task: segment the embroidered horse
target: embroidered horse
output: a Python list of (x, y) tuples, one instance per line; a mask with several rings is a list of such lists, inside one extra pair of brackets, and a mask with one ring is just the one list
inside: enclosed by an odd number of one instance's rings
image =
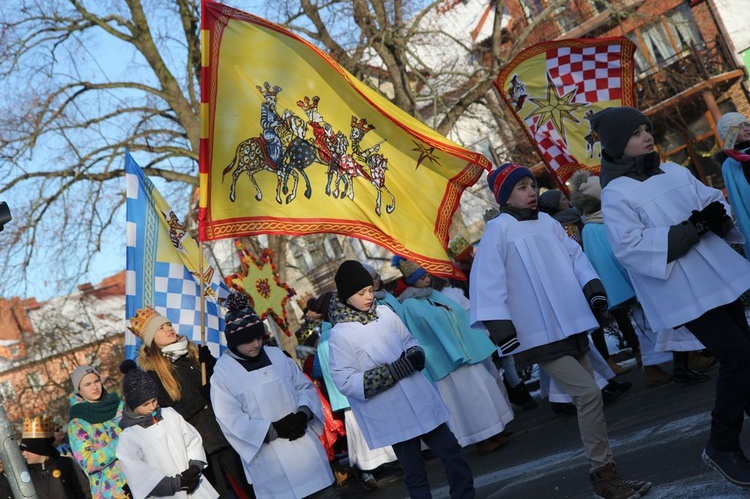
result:
[(358, 120), (356, 116), (352, 116), (350, 137), (352, 141), (351, 147), (353, 152), (352, 156), (358, 164), (357, 173), (370, 182), (376, 188), (377, 192), (375, 211), (379, 217), (381, 214), (382, 192), (384, 191), (391, 197), (391, 203), (386, 206), (386, 212), (389, 214), (395, 210), (395, 197), (385, 184), (385, 174), (388, 167), (387, 165), (388, 159), (378, 152), (383, 141), (363, 150), (361, 147), (361, 142), (367, 133), (375, 128), (373, 125), (367, 123), (365, 118)]

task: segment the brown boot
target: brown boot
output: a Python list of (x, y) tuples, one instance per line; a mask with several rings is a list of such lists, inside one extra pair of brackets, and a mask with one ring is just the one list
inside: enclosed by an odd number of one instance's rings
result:
[(613, 357), (609, 357), (607, 361), (608, 364), (615, 374), (617, 376), (624, 374), (630, 371), (630, 367), (623, 367), (616, 363)]
[(688, 361), (689, 368), (700, 373), (704, 373), (710, 370), (718, 364), (718, 358), (711, 356), (710, 358), (692, 350), (689, 354), (689, 363)]
[(650, 488), (651, 484), (647, 482), (627, 481), (621, 478), (616, 471), (613, 462), (591, 472), (590, 476), (595, 497), (602, 499), (637, 499), (641, 497), (641, 493), (634, 489), (634, 485), (640, 485), (644, 490), (644, 494)]
[(477, 443), (476, 447), (478, 454), (483, 455), (489, 454), (498, 450), (508, 444), (507, 438), (497, 435)]
[(646, 383), (647, 386), (656, 386), (664, 384), (672, 381), (672, 376), (665, 371), (658, 365), (654, 365), (652, 366), (644, 366), (643, 370)]

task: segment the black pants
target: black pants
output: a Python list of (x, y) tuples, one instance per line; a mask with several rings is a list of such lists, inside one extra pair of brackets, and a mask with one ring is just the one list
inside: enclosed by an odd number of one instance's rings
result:
[[(241, 497), (239, 494), (244, 493), (248, 499), (254, 499), (255, 495), (252, 486), (248, 484), (244, 472), (241, 460), (239, 456), (232, 447), (227, 447), (207, 456), (208, 462), (203, 474), (207, 480), (211, 483), (222, 498)], [(236, 494), (234, 487), (239, 489)]]
[(404, 482), (412, 499), (425, 499), (431, 497), (425, 464), (421, 452), (421, 441), (428, 445), (433, 454), (441, 459), (444, 465), (451, 498), (456, 499), (467, 499), (475, 497), (475, 490), (473, 486), (473, 476), (468, 463), (463, 455), (463, 450), (446, 424), (441, 424), (429, 433), (401, 442), (391, 445), (404, 471)]
[(750, 402), (750, 332), (741, 301), (736, 301), (708, 311), (698, 318), (684, 325), (714, 355), (720, 360), (720, 367), (717, 381), (715, 405), (713, 409), (709, 442), (717, 451), (730, 452), (740, 450), (739, 439), (742, 428), (745, 412)]

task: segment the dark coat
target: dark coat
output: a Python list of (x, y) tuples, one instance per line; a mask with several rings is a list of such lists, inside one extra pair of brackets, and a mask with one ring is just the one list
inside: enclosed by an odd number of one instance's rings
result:
[[(189, 356), (185, 355), (172, 363), (174, 376), (181, 388), (181, 400), (176, 402), (171, 399), (155, 371), (142, 364), (143, 368), (156, 382), (159, 387), (159, 393), (158, 402), (161, 407), (172, 407), (190, 424), (198, 431), (203, 440), (203, 446), (208, 456), (230, 446), (219, 426), (210, 404), (208, 387), (203, 387), (200, 365), (192, 360)], [(207, 375), (209, 379), (213, 367), (207, 364)]]
[(48, 499), (91, 499), (91, 494), (88, 479), (78, 465), (72, 458), (65, 456), (52, 457), (43, 463), (27, 466), (38, 497)]

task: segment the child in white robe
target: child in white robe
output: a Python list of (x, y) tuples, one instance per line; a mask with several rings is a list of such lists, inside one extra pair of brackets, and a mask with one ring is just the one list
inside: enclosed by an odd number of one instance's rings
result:
[(703, 459), (732, 483), (750, 487), (750, 463), (740, 447), (740, 435), (750, 396), (750, 332), (740, 296), (747, 291), (750, 280), (750, 264), (726, 243), (744, 243), (744, 238), (734, 225), (723, 193), (700, 182), (688, 169), (672, 162), (662, 163), (655, 149), (651, 121), (634, 107), (606, 108), (591, 117), (591, 125), (598, 134), (602, 147), (602, 210), (607, 236), (615, 256), (627, 271), (650, 326), (656, 331), (684, 326), (720, 361), (715, 403), (711, 416), (710, 436), (702, 455)]
[(572, 240), (556, 220), (537, 209), (537, 188), (531, 171), (520, 165), (507, 163), (488, 174), (488, 183), (500, 208), (500, 215), (488, 222), (476, 255), (470, 278), (471, 320), (473, 327), (487, 329), (495, 343), (502, 346), (503, 354), (512, 353), (518, 364), (537, 363), (572, 396), (576, 407), (580, 433), (590, 467), (590, 476), (596, 497), (627, 499), (640, 497), (649, 490), (651, 483), (622, 479), (616, 471), (608, 440), (601, 393), (594, 379), (588, 355), (589, 346), (587, 332), (599, 327), (591, 309), (602, 310), (607, 308), (606, 292), (578, 243)]
[(161, 497), (207, 499), (219, 498), (218, 494), (201, 473), (207, 461), (200, 434), (172, 408), (161, 408), (158, 404), (158, 388), (154, 380), (147, 374), (139, 369), (132, 360), (126, 360), (119, 366), (124, 375), (123, 390), (125, 405), (120, 425), (123, 430), (119, 436), (116, 454), (134, 498)]
[(232, 293), (225, 302), (227, 309), (225, 332), (228, 348), (216, 363), (211, 381), (211, 402), (219, 424), (227, 439), (240, 456), (246, 474), (252, 482), (256, 496), (260, 499), (299, 499), (313, 495), (316, 499), (339, 497), (339, 491), (333, 486), (334, 478), (325, 450), (318, 437), (323, 431), (324, 413), (316, 389), (296, 363), (279, 348), (264, 345), (265, 326), (249, 304), (244, 294)]
[(421, 372), (425, 365), (425, 353), (403, 323), (389, 307), (376, 304), (371, 274), (358, 262), (350, 260), (341, 264), (335, 276), (337, 291), (329, 305), (329, 316), (333, 325), (329, 342), (331, 376), (336, 387), (347, 397), (367, 443), (371, 449), (391, 445), (404, 471), (404, 481), (411, 497), (418, 498), (430, 497), (430, 489), (421, 450), (421, 441), (425, 442), (444, 464), (451, 497), (470, 498), (475, 496), (472, 473), (456, 438), (447, 426), (449, 411), (435, 387)]

